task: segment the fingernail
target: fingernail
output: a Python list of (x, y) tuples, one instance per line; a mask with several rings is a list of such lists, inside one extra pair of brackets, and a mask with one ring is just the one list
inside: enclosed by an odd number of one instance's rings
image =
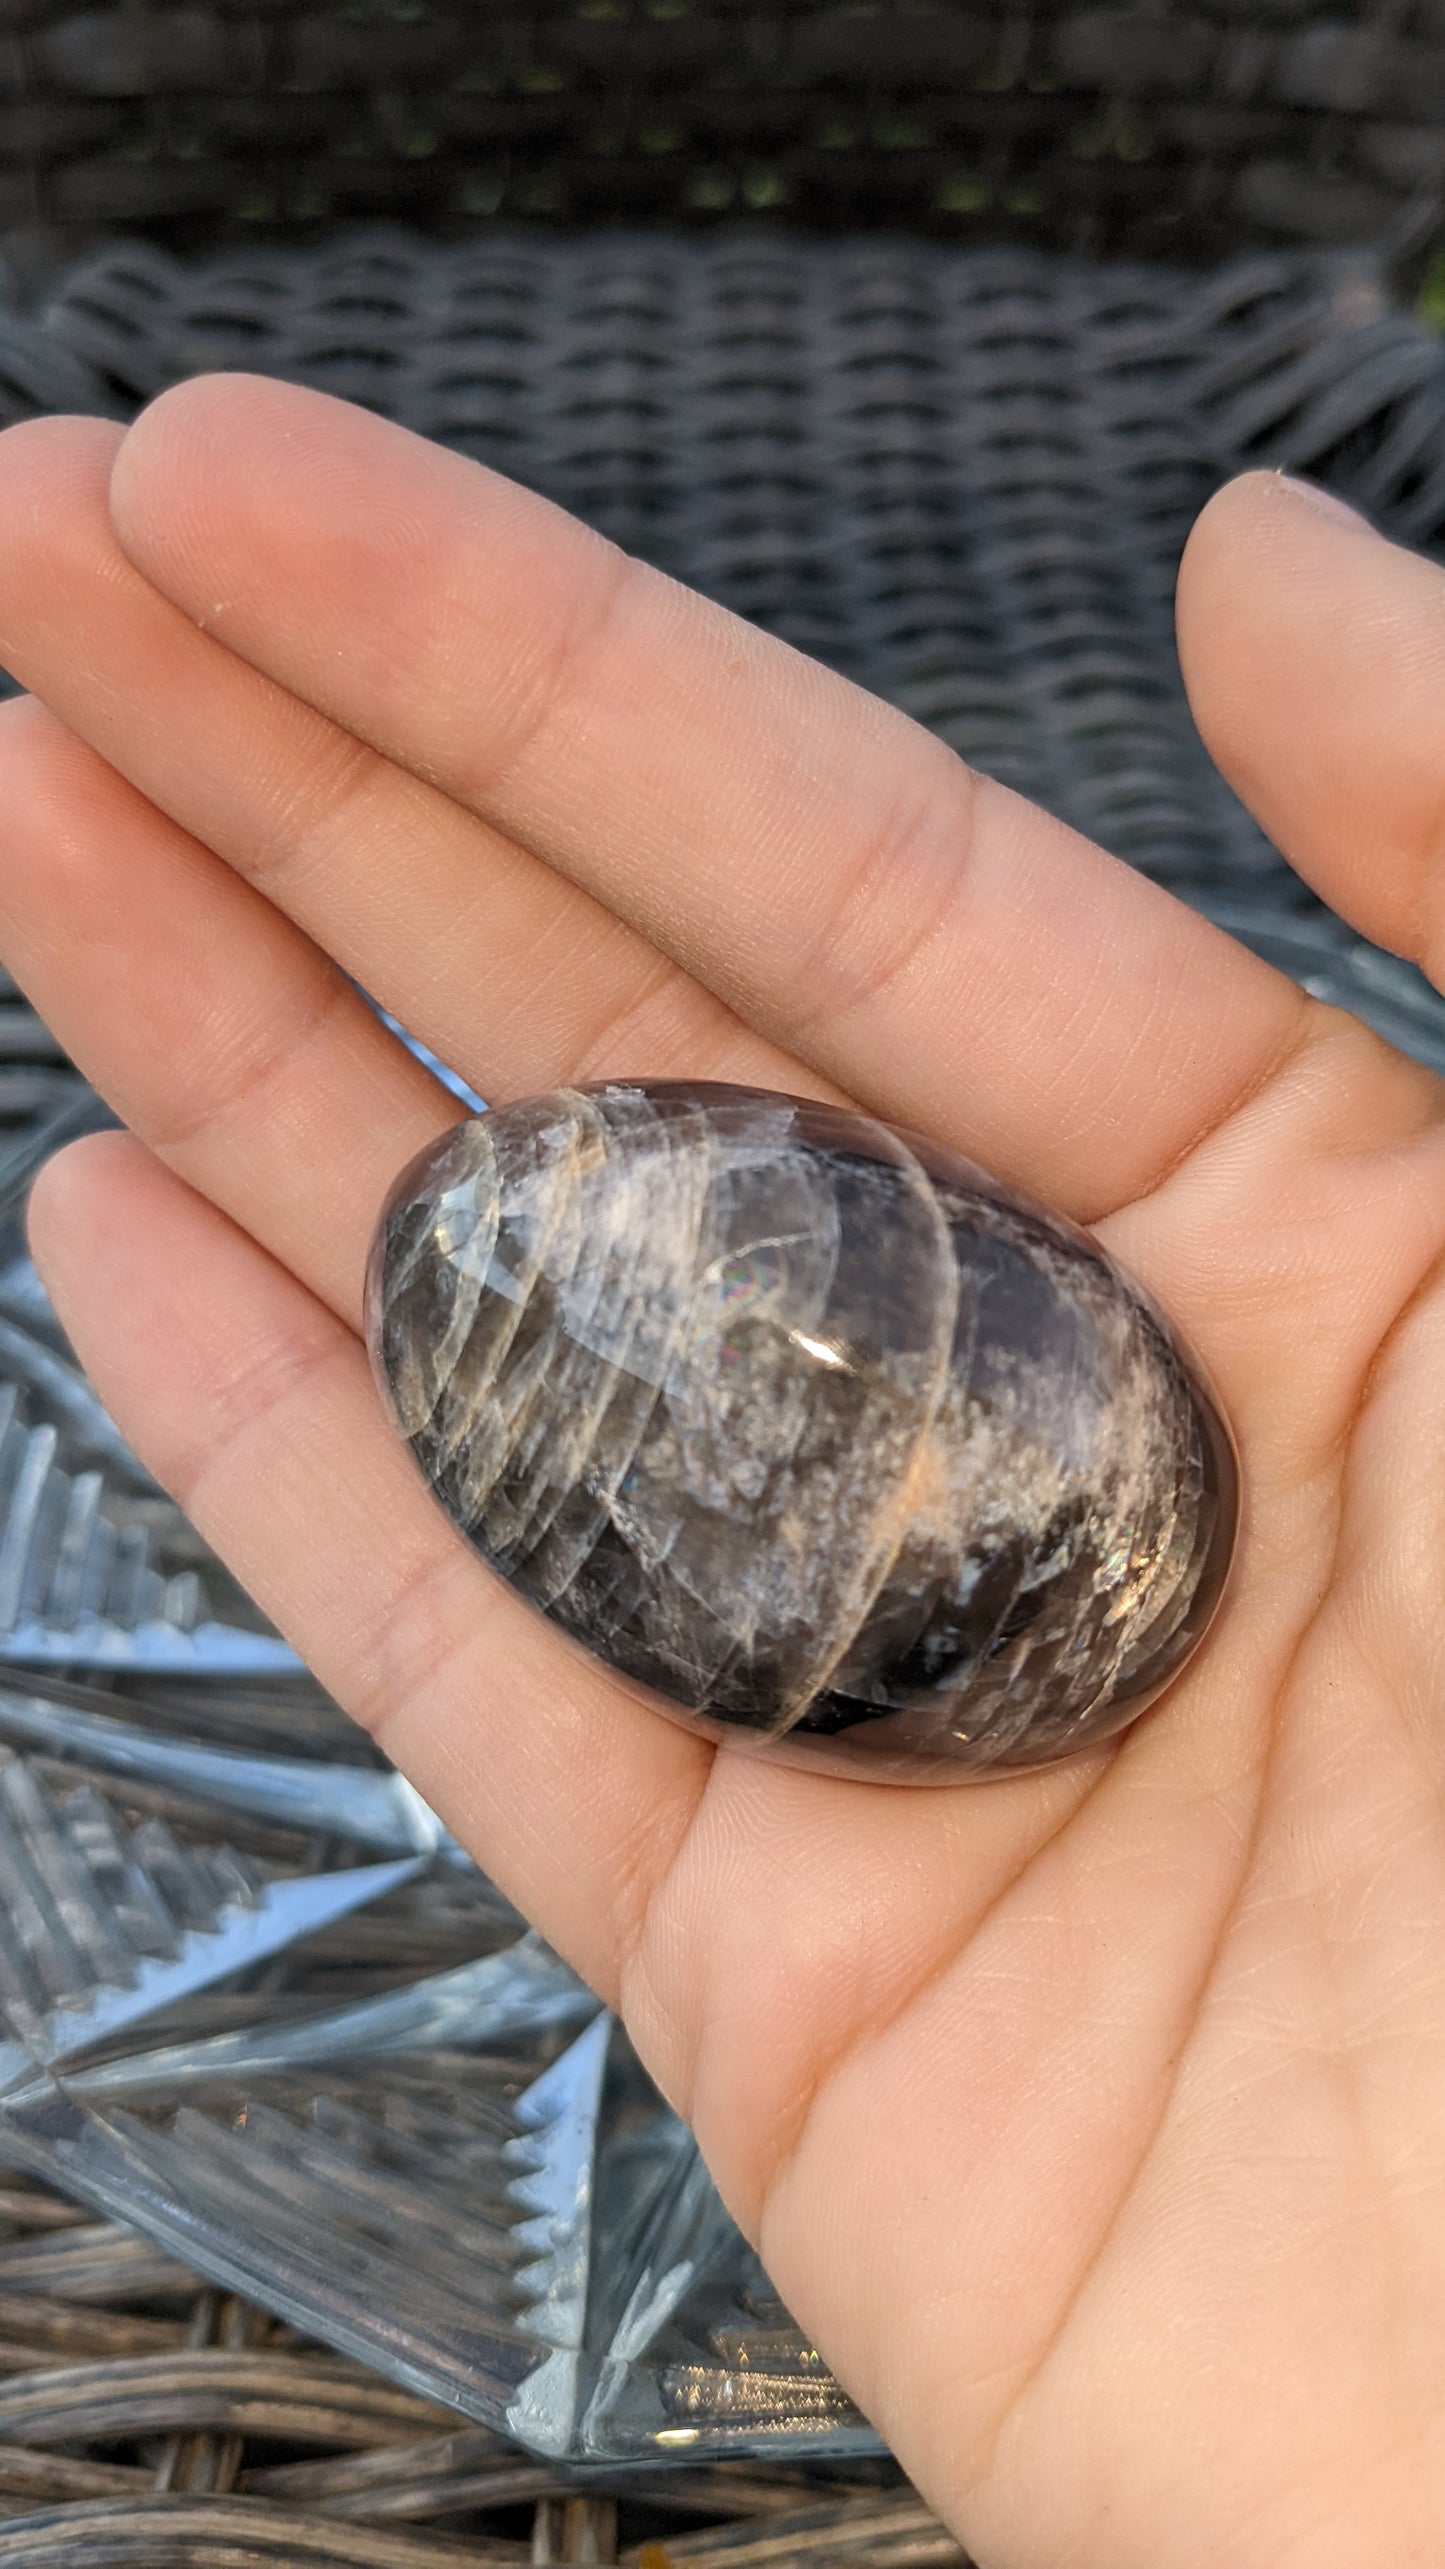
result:
[(1372, 533), (1377, 532), (1365, 516), (1335, 493), (1309, 480), (1281, 471), (1276, 478), (1289, 491), (1310, 506), (1319, 514), (1359, 530)]

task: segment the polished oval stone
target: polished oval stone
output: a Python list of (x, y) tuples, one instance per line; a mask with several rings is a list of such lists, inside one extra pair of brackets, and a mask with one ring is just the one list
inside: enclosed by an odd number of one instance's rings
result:
[(367, 1328), (374, 1366), (400, 1432), (449, 1515), (490, 1564), (559, 1626), (692, 1726), (835, 1769), (910, 1779), (1040, 1765), (1119, 1729), (1173, 1677), (1205, 1628), (1224, 1584), (1236, 1522), (1236, 1475), (1230, 1439), (1195, 1367), (1148, 1298), (1088, 1237), (942, 1148), (858, 1114), (745, 1088), (649, 1082), (560, 1091), (475, 1117), (443, 1136), (402, 1174), (383, 1209), (367, 1275)]

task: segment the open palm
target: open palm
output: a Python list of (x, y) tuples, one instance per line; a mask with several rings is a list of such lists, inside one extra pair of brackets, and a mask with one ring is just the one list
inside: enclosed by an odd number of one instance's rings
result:
[[(130, 1438), (317, 1671), (552, 1941), (618, 2006), (788, 2301), (933, 2501), (990, 2569), (1396, 2569), (1445, 2557), (1445, 1088), (871, 697), (625, 557), (529, 493), (341, 403), (256, 379), (210, 377), (163, 397), (128, 434), (91, 419), (25, 425), (0, 438), (0, 655), (33, 693), (0, 712), (0, 952), (133, 1132), (77, 1144), (38, 1183), (31, 1237), (66, 1324)], [(390, 1177), (457, 1109), (366, 1008), (352, 975), (492, 1099), (606, 1075), (707, 1077), (851, 1099), (926, 1130), (1100, 1230), (1199, 1346), (1238, 1431), (1247, 1493), (1242, 1561), (1225, 1615), (1192, 1671), (1123, 1741), (1044, 1774), (926, 1793), (805, 1776), (705, 1746), (644, 1709), (515, 1600), (448, 1528), (383, 1419), (357, 1335), (366, 1239)], [(1445, 585), (1430, 567), (1257, 475), (1212, 502), (1186, 557), (1180, 629), (1197, 712), (1221, 762), (1305, 874), (1367, 931), (1427, 962), (1439, 936)]]

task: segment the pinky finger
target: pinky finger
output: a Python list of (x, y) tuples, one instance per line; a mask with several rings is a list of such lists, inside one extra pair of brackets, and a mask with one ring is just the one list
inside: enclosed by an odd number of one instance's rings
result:
[(605, 1996), (612, 1994), (650, 1891), (685, 1835), (706, 1783), (712, 1752), (633, 1700), (514, 1597), (444, 1521), (383, 1417), (360, 1341), (280, 1264), (129, 1135), (109, 1133), (74, 1144), (45, 1167), (30, 1197), (31, 1246), (82, 1361), (134, 1447), (338, 1701), (364, 1725), (516, 1904)]

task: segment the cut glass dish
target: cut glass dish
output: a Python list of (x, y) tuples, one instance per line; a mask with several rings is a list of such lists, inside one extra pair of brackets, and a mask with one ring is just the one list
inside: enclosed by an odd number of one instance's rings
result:
[(723, 2452), (838, 2454), (877, 2451), (877, 2441), (783, 2310), (717, 2197), (690, 2136), (647, 2079), (616, 2020), (516, 1916), (399, 1778), (379, 1766), (254, 1755), (169, 1734), (135, 1717), (3, 1688), (0, 1700), (0, 2155), (145, 2233), (174, 2257), (338, 2347), (553, 2458), (594, 2463)]

